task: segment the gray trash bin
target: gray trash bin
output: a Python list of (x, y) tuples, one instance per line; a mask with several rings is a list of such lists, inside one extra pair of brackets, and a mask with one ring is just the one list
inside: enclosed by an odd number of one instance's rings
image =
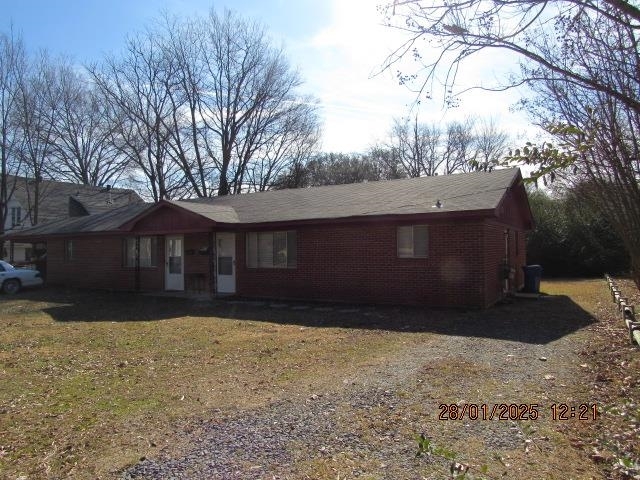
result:
[(523, 267), (524, 273), (524, 287), (523, 291), (527, 293), (539, 293), (540, 287), (540, 282), (542, 274), (543, 268), (539, 265), (528, 265)]

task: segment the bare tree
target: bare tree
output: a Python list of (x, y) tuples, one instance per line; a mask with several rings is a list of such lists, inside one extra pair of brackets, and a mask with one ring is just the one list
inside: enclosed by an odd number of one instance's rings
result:
[(289, 67), (282, 51), (272, 47), (263, 27), (229, 12), (220, 17), (213, 11), (206, 20), (184, 20), (166, 15), (152, 28), (128, 42), (124, 59), (108, 59), (101, 68), (90, 69), (115, 114), (113, 120), (119, 129), (116, 138), (121, 152), (136, 165), (142, 179), (150, 184), (152, 198), (193, 195), (202, 197), (268, 189), (279, 174), (288, 168), (302, 155), (310, 155), (319, 137), (316, 101), (296, 94), (300, 81), (298, 74)]
[[(25, 50), (21, 39), (13, 36), (13, 31), (10, 36), (0, 32), (0, 235), (4, 234), (9, 204), (15, 189), (15, 183), (16, 175), (20, 169), (19, 159), (16, 154), (16, 144), (20, 138), (16, 124), (20, 99), (20, 89), (27, 65)], [(2, 256), (4, 242), (0, 241), (0, 256)]]
[(495, 119), (482, 120), (477, 128), (475, 138), (475, 151), (473, 156), (462, 170), (469, 171), (491, 171), (502, 162), (507, 152), (507, 148), (509, 140), (509, 134), (497, 126)]
[(347, 184), (381, 180), (383, 171), (376, 158), (370, 155), (331, 153), (318, 153), (305, 163), (297, 163), (288, 171), (279, 177), (275, 185), (276, 189), (291, 188), (304, 188), (313, 186)]
[(504, 152), (508, 136), (491, 121), (480, 122), (476, 119), (469, 117), (461, 121), (452, 121), (444, 125), (419, 123), (416, 115), (412, 121), (395, 119), (392, 126), (390, 142), (385, 146), (373, 150), (386, 170), (385, 178), (428, 176), (443, 174), (449, 174), (462, 171), (491, 170)]
[[(566, 54), (576, 49), (587, 55), (588, 49), (580, 41), (596, 38), (583, 28), (582, 18), (592, 18), (614, 30), (619, 28), (635, 31), (640, 23), (640, 8), (627, 0), (604, 0), (597, 2), (585, 0), (555, 0), (551, 1), (519, 0), (491, 2), (480, 0), (466, 0), (454, 2), (443, 0), (394, 0), (379, 8), (388, 25), (406, 32), (408, 37), (387, 59), (382, 68), (397, 68), (397, 75), (401, 82), (410, 85), (417, 81), (417, 91), (431, 97), (434, 85), (442, 83), (446, 101), (455, 101), (454, 87), (459, 66), (470, 57), (486, 50), (499, 50), (515, 53), (525, 66), (524, 75), (516, 75), (491, 88), (500, 90), (525, 83), (529, 84), (552, 73), (558, 81), (600, 92), (635, 110), (640, 110), (640, 102), (636, 90), (621, 90), (611, 80), (610, 69), (617, 66), (608, 62), (595, 64), (586, 69), (576, 69), (573, 61)], [(401, 61), (404, 57), (411, 57), (419, 67), (418, 71), (402, 72)], [(423, 38), (430, 41), (422, 43)]]
[(36, 225), (39, 219), (40, 204), (43, 193), (41, 185), (46, 173), (50, 168), (54, 120), (60, 106), (60, 92), (57, 88), (56, 70), (54, 63), (46, 52), (41, 52), (30, 66), (20, 85), (20, 99), (18, 106), (17, 127), (19, 128), (20, 142), (15, 151), (21, 161), (21, 171), (26, 179), (32, 184), (32, 188), (26, 188), (28, 207), (28, 214), (31, 224)]
[[(97, 185), (119, 181), (127, 174), (127, 182), (147, 189), (147, 197), (155, 200), (193, 195), (202, 197), (269, 189), (281, 174), (315, 150), (319, 136), (317, 105), (312, 98), (299, 95), (300, 77), (289, 65), (282, 50), (273, 47), (263, 27), (229, 12), (219, 17), (213, 10), (206, 20), (183, 20), (166, 15), (151, 28), (128, 39), (121, 55), (108, 57), (100, 64), (89, 67), (87, 78), (64, 62), (53, 64), (44, 53), (30, 75), (18, 81), (21, 109), (12, 119), (20, 129), (20, 144), (14, 157), (23, 163), (23, 172), (38, 184), (47, 173), (56, 178)], [(37, 223), (37, 203), (31, 210)], [(34, 193), (39, 198), (39, 184)]]
[(399, 160), (395, 151), (387, 146), (383, 145), (376, 145), (370, 148), (366, 156), (371, 164), (376, 165), (379, 170), (380, 179), (395, 179), (406, 178), (406, 174)]
[(172, 119), (181, 106), (173, 103), (168, 91), (171, 88), (178, 88), (174, 78), (175, 71), (173, 63), (167, 59), (165, 51), (158, 45), (155, 35), (150, 31), (128, 39), (126, 45), (126, 50), (121, 60), (109, 56), (100, 67), (94, 66), (88, 70), (108, 105), (114, 132), (113, 140), (119, 152), (135, 169), (129, 180), (134, 184), (145, 186), (150, 197), (155, 201), (183, 195), (185, 186), (184, 169), (173, 161), (170, 154), (172, 134), (170, 130)]
[(604, 215), (621, 238), (630, 257), (637, 285), (640, 285), (640, 146), (637, 136), (640, 131), (640, 113), (634, 111), (624, 104), (600, 92), (565, 87), (563, 83), (548, 81), (538, 100), (528, 105), (530, 112), (545, 129), (557, 139), (558, 145), (544, 144), (539, 147), (529, 145), (517, 153), (517, 158), (535, 166), (544, 173), (543, 180), (548, 178), (569, 186), (584, 203)]
[(410, 177), (429, 176), (436, 175), (444, 161), (438, 149), (441, 135), (440, 129), (436, 126), (418, 122), (417, 114), (412, 120), (404, 119), (394, 119), (391, 131), (391, 136), (388, 148), (393, 151), (393, 160), (398, 162), (406, 176)]
[(570, 3), (573, 15), (566, 14), (554, 19), (555, 37), (544, 44), (536, 43), (539, 53), (549, 59), (562, 59), (562, 65), (570, 65), (580, 76), (590, 78), (593, 82), (580, 82), (554, 65), (522, 65), (522, 77), (529, 79), (536, 95), (533, 100), (523, 102), (523, 106), (537, 123), (556, 139), (556, 145), (547, 142), (537, 145), (529, 144), (515, 152), (513, 159), (535, 167), (534, 176), (545, 181), (559, 178), (574, 188), (583, 201), (595, 206), (607, 217), (623, 241), (631, 259), (636, 282), (640, 287), (640, 163), (640, 110), (636, 102), (640, 97), (640, 53), (638, 33), (638, 20), (631, 5), (629, 14), (623, 7), (628, 4), (623, 2), (619, 5), (603, 2), (610, 10), (595, 10), (588, 5), (581, 9)]
[(112, 185), (116, 183), (127, 173), (127, 158), (118, 151), (114, 142), (115, 126), (110, 120), (114, 118), (109, 109), (109, 105), (93, 83), (84, 74), (77, 71), (63, 60), (56, 65), (55, 90), (59, 104), (54, 116), (52, 125), (53, 129), (50, 150), (55, 168), (49, 170), (49, 175), (55, 179), (95, 186)]
[[(307, 160), (316, 150), (319, 139), (319, 132), (314, 102), (310, 99), (304, 100), (299, 103), (294, 103), (288, 106), (285, 114), (268, 129), (256, 130), (260, 133), (251, 143), (257, 147), (255, 156), (248, 164), (246, 172), (241, 181), (242, 184), (248, 184), (248, 189), (252, 191), (262, 191), (270, 189), (275, 183), (278, 177), (292, 169), (296, 165)], [(237, 152), (240, 158), (244, 157), (244, 152)]]
[[(317, 117), (315, 109), (295, 93), (301, 82), (298, 73), (290, 68), (282, 50), (272, 47), (264, 28), (259, 24), (245, 20), (228, 11), (221, 17), (212, 11), (206, 24), (207, 41), (202, 46), (203, 61), (206, 73), (205, 83), (202, 88), (209, 94), (201, 98), (199, 113), (206, 129), (205, 138), (207, 153), (215, 161), (219, 196), (247, 191), (247, 172), (252, 169), (251, 163), (254, 158), (265, 158), (264, 147), (271, 149), (270, 158), (266, 172), (272, 172), (280, 159), (286, 161), (287, 156), (280, 154), (274, 155), (274, 146), (288, 143), (287, 138), (296, 138), (296, 122), (291, 121), (297, 116), (304, 115), (306, 123), (313, 124), (313, 128), (300, 129), (312, 138), (317, 136)], [(294, 132), (287, 131), (293, 127)]]
[(153, 33), (155, 40), (164, 53), (165, 62), (171, 63), (172, 78), (165, 79), (164, 87), (172, 107), (171, 111), (172, 115), (167, 119), (167, 130), (170, 134), (169, 154), (175, 163), (181, 167), (188, 185), (188, 192), (199, 197), (207, 197), (213, 195), (215, 191), (213, 180), (216, 168), (214, 158), (207, 154), (207, 127), (201, 115), (203, 101), (209, 93), (204, 89), (206, 72), (202, 51), (203, 46), (207, 41), (206, 29), (202, 21), (183, 20), (165, 14), (161, 19), (159, 26)]
[(445, 136), (442, 147), (442, 152), (444, 175), (466, 170), (474, 155), (474, 151), (476, 146), (475, 120), (471, 118), (467, 118), (463, 122), (453, 121), (447, 124)]

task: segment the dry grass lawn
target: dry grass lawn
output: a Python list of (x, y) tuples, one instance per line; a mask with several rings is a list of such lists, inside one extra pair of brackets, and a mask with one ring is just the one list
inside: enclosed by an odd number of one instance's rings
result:
[[(437, 342), (440, 334), (460, 334), (455, 325), (461, 318), (470, 325), (491, 321), (492, 312), (424, 312), (418, 309), (362, 308), (356, 313), (339, 306), (329, 315), (323, 306), (302, 310), (246, 304), (201, 302), (120, 294), (40, 289), (0, 298), (0, 478), (112, 478), (142, 457), (155, 455), (161, 448), (182, 448), (175, 436), (176, 429), (187, 429), (192, 419), (209, 418), (213, 410), (221, 415), (262, 407), (281, 399), (330, 388), (333, 380), (385, 362), (393, 354), (408, 347)], [(604, 322), (614, 320), (604, 280), (543, 283), (546, 294), (568, 296), (576, 306)], [(474, 363), (471, 358), (453, 367), (425, 372), (435, 399), (444, 397), (452, 383), (487, 377), (483, 398), (490, 399), (504, 386), (491, 381), (491, 365)], [(590, 438), (599, 434), (588, 425), (557, 426), (547, 419), (535, 427), (550, 435), (550, 441), (574, 450), (570, 457), (591, 463)], [(561, 458), (540, 469), (540, 478), (568, 478)], [(581, 345), (597, 349), (600, 332), (586, 325), (579, 325)], [(334, 469), (310, 463), (300, 468), (321, 478), (336, 478)], [(599, 373), (596, 357), (579, 388), (586, 388)], [(588, 472), (611, 472), (610, 464), (601, 462), (587, 467)], [(453, 423), (441, 421), (442, 435), (455, 432)], [(544, 327), (544, 318), (537, 319), (535, 307), (522, 310)], [(524, 391), (511, 397), (523, 402), (530, 401)], [(586, 435), (582, 446), (571, 443), (578, 435)], [(447, 447), (466, 448), (452, 440)], [(366, 423), (366, 419), (354, 418), (354, 425)], [(614, 459), (614, 450), (606, 460)]]
[[(632, 345), (620, 313), (612, 302), (608, 288), (602, 286), (604, 280), (587, 280), (583, 281), (558, 281), (545, 283), (545, 291), (553, 295), (562, 294), (567, 295), (599, 321), (589, 328), (589, 338), (579, 351), (584, 372), (584, 379), (591, 401), (598, 404), (600, 418), (598, 422), (574, 423), (569, 422), (559, 428), (572, 446), (585, 452), (589, 458), (599, 466), (604, 478), (627, 479), (640, 479), (640, 473), (640, 356), (640, 347)], [(640, 314), (640, 293), (634, 282), (628, 279), (616, 279), (617, 285)]]
[[(0, 297), (0, 470), (7, 479), (23, 475), (29, 478), (93, 478), (109, 476), (144, 455), (152, 455), (159, 447), (176, 441), (170, 435), (175, 424), (217, 408), (223, 412), (260, 406), (288, 394), (322, 387), (336, 371), (345, 372), (376, 361), (402, 343), (423, 341), (426, 334), (398, 333), (348, 328), (301, 327), (301, 316), (305, 325), (322, 316), (319, 312), (288, 311), (231, 304), (218, 307), (181, 300), (95, 292), (69, 292), (45, 290), (27, 292), (14, 297)], [(282, 321), (283, 316), (292, 323), (275, 323), (268, 320)], [(348, 318), (352, 313), (337, 314)]]

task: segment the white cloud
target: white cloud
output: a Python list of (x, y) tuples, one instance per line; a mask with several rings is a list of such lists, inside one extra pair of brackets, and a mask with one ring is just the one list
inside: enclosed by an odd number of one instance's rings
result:
[[(399, 84), (392, 72), (386, 71), (374, 76), (388, 55), (401, 44), (404, 37), (401, 32), (382, 25), (382, 16), (377, 9), (375, 0), (333, 0), (331, 20), (329, 24), (289, 50), (305, 78), (307, 91), (320, 99), (324, 122), (323, 148), (328, 151), (363, 151), (376, 142), (386, 138), (393, 117), (406, 116), (417, 95)], [(494, 93), (474, 90), (464, 94), (460, 108), (445, 110), (440, 92), (431, 100), (421, 102), (420, 117), (426, 121), (446, 121), (469, 115), (496, 118), (511, 130), (519, 131), (529, 126), (523, 115), (509, 113), (509, 107), (518, 100), (517, 92)], [(466, 63), (459, 77), (460, 85), (495, 84), (515, 63), (509, 57), (484, 54)]]
[(324, 149), (338, 151), (362, 151), (386, 134), (393, 116), (401, 116), (413, 99), (413, 95), (398, 86), (387, 72), (375, 77), (371, 75), (380, 67), (393, 43), (391, 39), (393, 32), (380, 25), (382, 18), (377, 11), (375, 2), (363, 0), (333, 1), (331, 22), (293, 50), (289, 49), (296, 59), (307, 82), (307, 90), (320, 99), (324, 121)]

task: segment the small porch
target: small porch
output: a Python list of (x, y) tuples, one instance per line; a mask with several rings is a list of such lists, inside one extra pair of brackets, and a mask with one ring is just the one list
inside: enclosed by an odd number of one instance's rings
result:
[[(228, 296), (236, 293), (235, 232), (194, 232), (180, 234), (174, 233), (159, 235), (136, 235), (125, 240), (133, 251), (128, 253), (132, 258), (128, 261), (134, 265), (134, 291), (151, 292), (155, 295), (191, 298), (203, 297), (208, 299), (218, 296)], [(150, 262), (153, 267), (147, 267)]]
[[(130, 238), (134, 238), (135, 244), (133, 253), (136, 275), (135, 290), (160, 292), (169, 295), (206, 295), (208, 299), (214, 296), (236, 294), (235, 244), (236, 234), (222, 229), (213, 219), (187, 210), (171, 202), (160, 202), (119, 227)], [(156, 280), (149, 285), (145, 285), (144, 263), (149, 256), (154, 257), (156, 269)], [(146, 246), (150, 240), (155, 245), (154, 252), (145, 252)]]

